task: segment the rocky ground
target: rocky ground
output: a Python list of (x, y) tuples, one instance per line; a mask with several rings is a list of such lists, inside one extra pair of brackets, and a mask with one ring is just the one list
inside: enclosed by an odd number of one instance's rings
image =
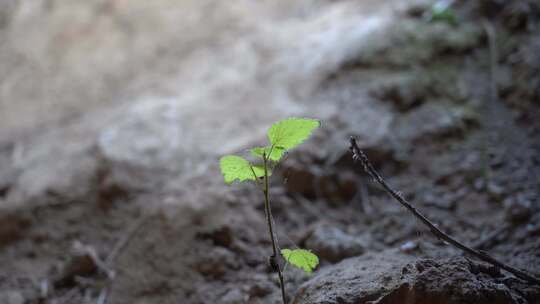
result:
[(321, 266), (310, 276), (288, 266), (284, 272), (291, 303), (418, 303), (540, 303), (540, 288), (466, 255), (433, 237), (422, 224), (390, 198), (352, 162), (348, 148), (348, 136), (355, 136), (377, 168), (401, 192), (443, 230), (475, 248), (485, 250), (509, 264), (540, 277), (540, 209), (538, 196), (540, 181), (540, 54), (540, 6), (534, 1), (455, 1), (456, 22), (430, 20), (432, 1), (261, 1), (112, 1), (5, 1), (0, 4), (0, 179), (0, 303), (187, 303), (281, 303), (277, 281), (266, 262), (270, 249), (260, 194), (248, 185), (225, 186), (217, 166), (219, 157), (263, 141), (266, 128), (275, 120), (292, 115), (322, 118), (323, 126), (312, 140), (291, 154), (274, 177), (271, 194), (280, 245), (306, 247), (321, 256)]

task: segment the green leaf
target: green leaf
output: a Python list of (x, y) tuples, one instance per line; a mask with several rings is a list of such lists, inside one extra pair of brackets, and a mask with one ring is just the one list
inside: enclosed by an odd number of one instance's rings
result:
[[(220, 158), (220, 167), (222, 174), (224, 177), (225, 183), (230, 184), (236, 180), (242, 182), (246, 180), (255, 180), (255, 175), (254, 177), (253, 170), (256, 174), (259, 177), (261, 171), (256, 167), (252, 167), (250, 163), (245, 159), (241, 157), (234, 155), (228, 155)], [(262, 176), (264, 176), (264, 171), (262, 171)]]
[(281, 253), (285, 260), (290, 263), (294, 266), (299, 268), (303, 270), (307, 273), (311, 273), (317, 266), (319, 262), (318, 256), (309, 251), (304, 249), (296, 249), (292, 250), (288, 249), (281, 249)]
[(286, 150), (292, 149), (300, 144), (308, 138), (316, 128), (320, 126), (320, 121), (314, 119), (296, 118), (290, 118), (278, 122), (272, 125), (268, 132), (268, 137), (272, 146), (282, 148)]
[[(261, 166), (257, 165), (258, 166), (252, 166), (253, 170), (258, 178), (260, 178), (264, 177), (264, 168), (261, 164)], [(272, 174), (272, 172), (270, 168), (268, 168), (267, 171), (268, 176), (271, 176)]]
[(285, 152), (284, 148), (279, 147), (275, 147), (270, 151), (271, 147), (257, 147), (250, 150), (251, 154), (256, 157), (262, 158), (263, 157), (263, 153), (267, 155), (269, 155), (269, 159), (276, 162), (279, 161)]

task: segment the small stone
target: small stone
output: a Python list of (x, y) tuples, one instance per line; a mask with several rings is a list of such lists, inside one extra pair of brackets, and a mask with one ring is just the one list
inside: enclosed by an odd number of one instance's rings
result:
[(365, 251), (365, 241), (361, 238), (349, 235), (337, 228), (333, 227), (319, 226), (321, 227), (316, 228), (306, 242), (306, 247), (312, 250), (321, 258), (334, 263), (342, 260), (346, 258), (363, 254)]
[(526, 198), (522, 196), (515, 197), (510, 197), (504, 200), (505, 217), (507, 221), (515, 224), (527, 221), (532, 215), (531, 205), (531, 201)]
[(194, 268), (200, 273), (205, 276), (217, 279), (221, 277), (230, 269), (236, 270), (240, 267), (237, 260), (234, 255), (231, 251), (225, 248), (221, 247), (215, 247), (210, 250), (200, 257), (196, 263), (195, 262)]
[(54, 286), (58, 288), (61, 287), (72, 286), (75, 282), (75, 278), (78, 276), (88, 276), (94, 274), (97, 270), (97, 266), (94, 259), (90, 255), (88, 252), (73, 251), (70, 259), (66, 262), (57, 278), (54, 281)]
[(411, 241), (407, 241), (400, 246), (400, 250), (405, 253), (410, 253), (417, 249), (418, 249), (419, 245), (418, 242)]
[(233, 304), (246, 303), (248, 299), (248, 297), (245, 293), (238, 289), (233, 289), (229, 291), (221, 298), (221, 303), (228, 304)]
[(487, 191), (491, 198), (495, 200), (500, 201), (504, 192), (504, 188), (499, 185), (498, 184), (491, 181), (487, 183)]
[(198, 236), (199, 237), (203, 239), (208, 239), (212, 241), (214, 245), (219, 246), (226, 247), (230, 247), (230, 246), (232, 242), (232, 232), (229, 226), (222, 226), (212, 231), (203, 233), (199, 233)]
[(480, 191), (484, 190), (486, 186), (485, 179), (483, 178), (477, 178), (474, 182), (474, 188), (476, 191)]

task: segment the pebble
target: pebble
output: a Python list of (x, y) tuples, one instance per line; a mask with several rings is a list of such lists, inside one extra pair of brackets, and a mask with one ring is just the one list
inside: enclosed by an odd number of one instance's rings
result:
[(306, 247), (312, 250), (321, 258), (331, 262), (338, 262), (346, 258), (363, 254), (365, 251), (365, 241), (358, 237), (350, 235), (335, 227), (318, 226), (306, 242)]
[(412, 241), (407, 241), (400, 246), (400, 250), (405, 253), (410, 253), (417, 249), (419, 246), (420, 245), (416, 242)]
[(527, 221), (532, 215), (531, 205), (531, 201), (524, 197), (520, 195), (514, 197), (510, 197), (504, 200), (505, 217), (507, 221), (516, 224)]

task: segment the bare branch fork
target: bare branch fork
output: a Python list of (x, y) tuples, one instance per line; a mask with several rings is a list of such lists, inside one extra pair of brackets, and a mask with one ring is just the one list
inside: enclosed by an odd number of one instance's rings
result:
[(533, 284), (540, 285), (540, 279), (534, 277), (521, 270), (517, 269), (502, 262), (494, 258), (487, 253), (483, 251), (476, 250), (463, 244), (444, 232), (438, 228), (412, 205), (397, 191), (392, 188), (375, 169), (363, 151), (358, 146), (355, 139), (351, 136), (350, 141), (350, 149), (353, 155), (353, 161), (360, 161), (365, 171), (376, 181), (398, 202), (413, 214), (417, 218), (428, 227), (432, 234), (434, 234), (438, 239), (442, 240), (467, 253), (479, 259), (505, 270), (526, 281)]

